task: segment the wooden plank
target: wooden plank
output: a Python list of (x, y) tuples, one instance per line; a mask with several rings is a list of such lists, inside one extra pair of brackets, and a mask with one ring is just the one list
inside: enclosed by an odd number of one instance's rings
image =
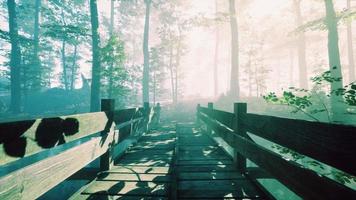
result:
[(199, 167), (198, 167), (195, 165), (185, 165), (179, 166), (179, 172), (232, 172), (236, 171), (236, 167), (235, 166), (231, 164), (227, 165), (223, 165), (219, 164), (218, 165), (212, 164), (214, 165), (199, 165)]
[(118, 181), (116, 182), (123, 181), (130, 181), (147, 182), (162, 183), (166, 183), (170, 182), (170, 176), (166, 174), (146, 174), (126, 173), (114, 173), (110, 171), (108, 172), (104, 172), (99, 174), (97, 178), (97, 180), (106, 181)]
[(244, 156), (252, 161), (275, 177), (297, 194), (306, 199), (350, 199), (356, 196), (356, 191), (320, 175), (313, 171), (302, 167), (293, 162), (285, 160), (278, 154), (256, 144), (247, 139), (235, 134), (236, 149)]
[(42, 151), (64, 143), (67, 143), (92, 134), (103, 131), (108, 121), (106, 114), (102, 112), (81, 114), (39, 119), (15, 122), (0, 123), (0, 165), (2, 165)]
[(118, 139), (118, 137), (112, 133), (105, 138), (101, 137), (96, 137), (84, 143), (69, 149), (61, 153), (20, 169), (0, 178), (0, 199), (35, 199), (55, 186), (100, 156), (105, 152), (106, 152), (112, 142)]
[(96, 181), (92, 184), (81, 193), (84, 194), (97, 194), (120, 195), (126, 195), (130, 196), (134, 195), (139, 196), (144, 196), (163, 197), (168, 195), (169, 185), (164, 183), (143, 182), (139, 182), (133, 181), (127, 182), (119, 181), (121, 182), (115, 181)]
[(246, 127), (247, 131), (286, 147), (325, 163), (356, 176), (356, 158), (355, 160), (356, 150), (355, 146), (356, 142), (356, 127), (352, 126), (341, 125), (325, 123), (313, 122), (275, 117), (252, 114), (247, 114), (246, 117), (241, 119)]
[(215, 120), (216, 120), (228, 127), (232, 129), (233, 127), (234, 114), (229, 112), (218, 110), (214, 110), (211, 112), (213, 112), (212, 114)]
[(135, 196), (117, 195), (98, 194), (81, 194), (73, 198), (70, 199), (73, 200), (86, 200), (90, 199), (101, 200), (116, 200), (120, 199), (129, 200), (168, 200), (168, 197), (160, 197), (154, 196), (156, 197), (144, 196), (137, 195)]
[(94, 180), (99, 172), (100, 172), (100, 170), (99, 168), (85, 167), (78, 171), (74, 174), (69, 177), (68, 180)]
[(252, 185), (251, 182), (245, 179), (239, 179), (235, 180), (221, 180), (199, 181), (180, 181), (178, 186), (179, 198), (198, 198), (202, 199), (209, 198), (217, 198), (232, 197), (241, 199), (244, 198), (256, 198), (261, 197), (257, 188)]
[(110, 172), (121, 173), (133, 173), (144, 174), (142, 173), (149, 174), (168, 174), (169, 172), (169, 167), (156, 167), (138, 166), (119, 165), (115, 166), (110, 170)]
[(180, 172), (178, 177), (180, 181), (185, 180), (227, 180), (240, 179), (245, 178), (238, 172)]
[(215, 160), (217, 159), (212, 159), (214, 160), (179, 160), (177, 164), (178, 165), (226, 165), (233, 164), (233, 161), (230, 159), (223, 160), (221, 159)]

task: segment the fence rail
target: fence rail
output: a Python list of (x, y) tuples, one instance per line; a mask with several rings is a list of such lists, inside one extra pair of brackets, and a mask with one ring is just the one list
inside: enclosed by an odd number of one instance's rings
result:
[(247, 133), (251, 133), (299, 153), (310, 157), (321, 162), (343, 171), (351, 175), (356, 175), (356, 127), (351, 126), (282, 118), (270, 116), (247, 113), (247, 104), (243, 103), (234, 103), (234, 113), (230, 113), (213, 109), (213, 104), (209, 103), (208, 107), (197, 107), (197, 118), (206, 124), (208, 133), (212, 130), (223, 138), (230, 146), (234, 148), (234, 160), (240, 170), (248, 176), (248, 172), (246, 169), (246, 158), (252, 161), (268, 173), (280, 181), (290, 189), (303, 198), (308, 199), (349, 199), (356, 196), (356, 191), (352, 189), (319, 174), (312, 170), (303, 167), (295, 162), (287, 160), (280, 155), (254, 142)]
[[(127, 138), (139, 138), (145, 130), (146, 131), (150, 121), (149, 117), (152, 116), (151, 109), (147, 103), (142, 108), (136, 108), (120, 110), (115, 110), (114, 100), (108, 99), (104, 99), (101, 103), (102, 108), (100, 112), (40, 119), (29, 120), (16, 122), (0, 123), (0, 160), (2, 165), (0, 165), (0, 199), (35, 199), (43, 194), (69, 177), (73, 177), (73, 179), (83, 179), (91, 173), (107, 170), (112, 166), (114, 160), (118, 155), (115, 151), (115, 147)], [(88, 164), (97, 159), (100, 158), (100, 165), (99, 169), (85, 168)]]

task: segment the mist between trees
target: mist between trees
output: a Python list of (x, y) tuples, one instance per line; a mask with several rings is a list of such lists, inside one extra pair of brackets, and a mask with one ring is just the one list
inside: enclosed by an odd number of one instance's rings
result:
[(231, 103), (237, 101), (245, 101), (251, 104), (250, 109), (255, 112), (275, 114), (294, 118), (341, 123), (354, 123), (355, 103), (354, 27), (355, 9), (352, 0), (338, 1), (326, 0), (314, 1), (296, 0), (267, 2), (262, 0), (228, 0), (222, 1), (206, 0), (202, 1), (122, 0), (118, 1), (48, 0), (23, 1), (8, 0), (1, 3), (0, 28), (1, 60), (0, 75), (0, 107), (2, 120), (20, 119), (37, 115), (48, 115), (62, 113), (78, 113), (99, 110), (100, 98), (115, 98), (121, 107), (139, 105), (143, 102), (170, 104), (176, 106), (191, 102), (214, 100), (217, 106), (226, 110), (231, 110)]

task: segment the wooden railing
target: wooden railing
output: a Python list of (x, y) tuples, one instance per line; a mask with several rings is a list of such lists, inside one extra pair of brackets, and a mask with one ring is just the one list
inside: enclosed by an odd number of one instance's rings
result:
[(197, 119), (203, 121), (207, 127), (207, 132), (211, 133), (212, 130), (224, 139), (234, 150), (233, 157), (234, 161), (241, 172), (249, 176), (249, 172), (246, 168), (246, 158), (252, 161), (270, 175), (277, 179), (286, 186), (304, 199), (351, 199), (356, 197), (356, 191), (322, 175), (284, 158), (279, 154), (264, 147), (254, 142), (251, 138), (248, 133), (251, 133), (301, 154), (309, 157), (333, 167), (347, 173), (352, 176), (356, 176), (356, 127), (352, 126), (314, 122), (247, 113), (247, 104), (243, 103), (234, 103), (234, 113), (227, 112), (213, 109), (213, 103), (209, 103), (207, 107), (197, 107)]
[[(70, 177), (74, 179), (82, 179), (86, 178), (90, 175), (95, 176), (96, 172), (108, 170), (113, 165), (113, 161), (122, 153), (122, 147), (118, 147), (127, 139), (133, 143), (148, 129), (150, 117), (155, 115), (151, 111), (156, 110), (150, 108), (147, 102), (144, 107), (120, 110), (115, 110), (114, 100), (108, 99), (104, 99), (101, 103), (101, 112), (56, 117), (4, 123), (0, 123), (0, 199), (35, 199), (63, 181)], [(86, 166), (98, 158), (100, 159), (100, 168), (87, 168)]]

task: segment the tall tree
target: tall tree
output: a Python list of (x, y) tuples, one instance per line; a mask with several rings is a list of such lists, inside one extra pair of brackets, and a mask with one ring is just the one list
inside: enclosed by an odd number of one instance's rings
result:
[(11, 93), (11, 101), (10, 110), (15, 113), (16, 113), (20, 112), (21, 108), (21, 84), (20, 80), (21, 80), (20, 76), (21, 60), (21, 53), (19, 43), (19, 39), (16, 12), (16, 5), (15, 0), (7, 0), (8, 13), (9, 19), (9, 31), (11, 47), (10, 64), (10, 77), (11, 87), (10, 85)]
[[(299, 78), (299, 87), (301, 88), (308, 89), (308, 77), (307, 73), (306, 54), (306, 44), (305, 33), (304, 31), (300, 31), (299, 33), (298, 31), (297, 46), (298, 50)], [(301, 27), (303, 24), (303, 20), (301, 12), (301, 1), (303, 0), (295, 0), (293, 1), (295, 10), (296, 18), (296, 23), (297, 27)]]
[[(214, 97), (217, 98), (218, 94), (218, 75), (217, 77), (218, 69), (219, 51), (219, 44), (220, 40), (219, 33), (219, 26), (217, 21), (216, 20), (215, 27), (215, 44), (214, 61), (213, 75), (214, 85)], [(218, 0), (215, 0), (215, 8), (216, 18), (218, 15)]]
[(150, 14), (151, 4), (152, 0), (145, 0), (146, 7), (145, 20), (144, 32), (143, 39), (143, 46), (144, 62), (143, 71), (142, 88), (143, 102), (149, 102), (149, 55), (150, 57), (149, 52), (149, 32)]
[(41, 86), (42, 77), (41, 66), (41, 62), (39, 56), (39, 42), (40, 16), (41, 4), (41, 0), (36, 0), (35, 5), (34, 25), (33, 44), (33, 56), (32, 67), (34, 68), (33, 70), (35, 74), (34, 75), (33, 89), (35, 90), (39, 90)]
[(329, 67), (330, 73), (333, 80), (331, 83), (331, 89), (333, 92), (331, 96), (331, 101), (333, 117), (334, 121), (339, 119), (339, 115), (341, 111), (339, 105), (342, 100), (342, 96), (337, 96), (336, 91), (343, 88), (343, 84), (341, 68), (340, 55), (338, 41), (338, 37), (337, 20), (333, 2), (333, 0), (325, 0), (326, 17), (326, 21), (328, 32), (328, 45)]
[(229, 0), (229, 13), (230, 17), (231, 37), (231, 65), (230, 90), (230, 94), (233, 99), (235, 99), (239, 98), (240, 89), (239, 82), (239, 43), (238, 36), (239, 38), (238, 31), (238, 27), (235, 4), (235, 0)]
[(91, 90), (90, 107), (90, 111), (94, 112), (100, 110), (100, 79), (101, 70), (100, 49), (100, 40), (98, 32), (99, 25), (98, 14), (97, 5), (97, 1), (95, 0), (90, 0), (90, 11), (91, 17), (92, 39), (92, 77)]
[[(355, 81), (355, 71), (354, 56), (353, 45), (352, 34), (353, 36), (352, 29), (352, 21), (351, 19), (347, 19), (347, 37), (348, 51), (348, 55), (349, 73), (349, 82)], [(347, 9), (349, 13), (351, 10), (351, 0), (347, 0)]]

